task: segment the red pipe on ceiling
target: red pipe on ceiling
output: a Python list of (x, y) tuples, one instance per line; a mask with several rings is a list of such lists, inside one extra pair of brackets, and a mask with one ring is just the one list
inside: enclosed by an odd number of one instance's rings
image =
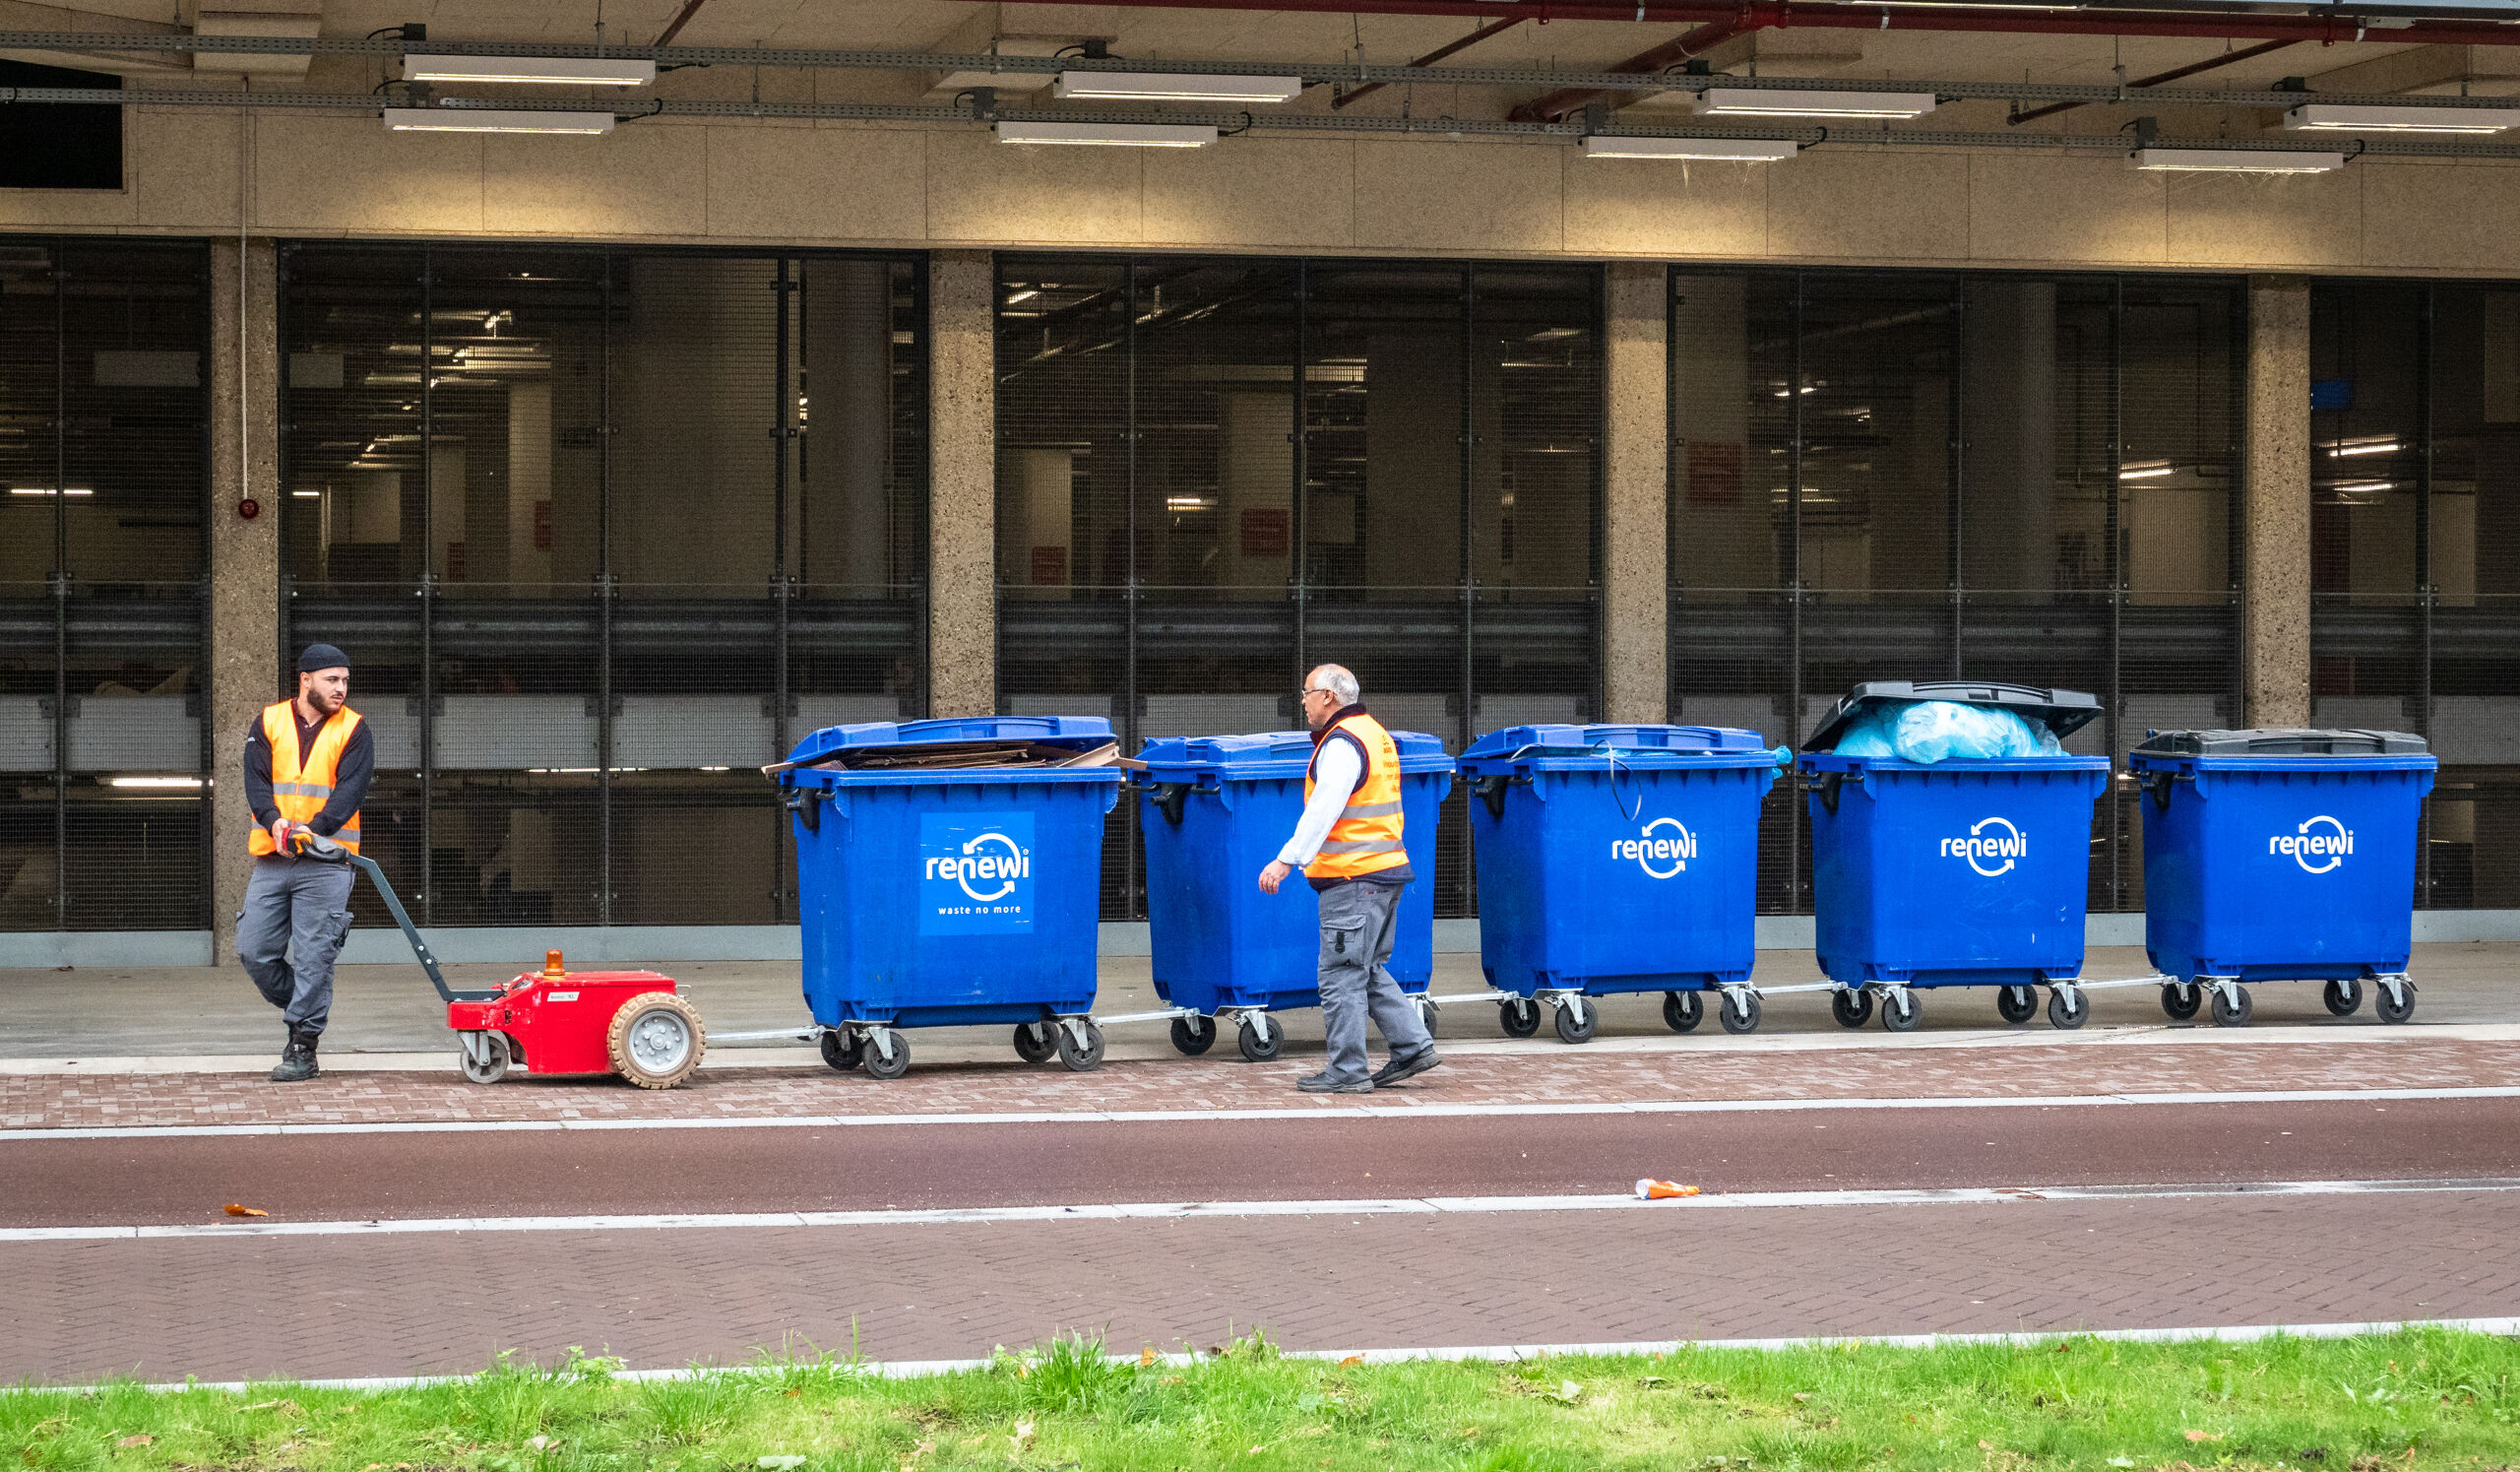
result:
[[(2007, 8), (1885, 6), (1814, 0), (1810, 3), (1779, 5), (1779, 26), (1832, 29), (2278, 39), (2327, 44), (2364, 40), (2389, 44), (2520, 45), (2520, 24), (2421, 20), (2402, 25), (2387, 17), (2365, 31), (2365, 18), (2355, 14), (2287, 16), (2282, 15), (2084, 10), (2031, 11)], [(1322, 13), (1482, 17), (1493, 21), (1519, 10), (1537, 21), (1588, 21), (1689, 27), (1721, 21), (1738, 12), (1738, 5), (1719, 0), (1647, 0), (1637, 4), (1612, 0), (1529, 0), (1502, 4), (1477, 0), (1097, 0), (1114, 8), (1165, 8)], [(1065, 3), (1061, 0), (1005, 0), (1017, 4)]]

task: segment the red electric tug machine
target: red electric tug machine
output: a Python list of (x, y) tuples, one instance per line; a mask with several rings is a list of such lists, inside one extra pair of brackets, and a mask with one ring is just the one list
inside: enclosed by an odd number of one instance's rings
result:
[(290, 833), (299, 856), (321, 862), (352, 864), (367, 872), (448, 1008), (448, 1024), (459, 1035), (462, 1072), (474, 1083), (496, 1083), (516, 1064), (536, 1075), (611, 1072), (644, 1089), (672, 1089), (695, 1071), (706, 1049), (706, 1025), (669, 977), (647, 971), (568, 973), (559, 950), (549, 950), (542, 973), (521, 975), (494, 991), (461, 992), (449, 988), (435, 959), (375, 861), (299, 828)]

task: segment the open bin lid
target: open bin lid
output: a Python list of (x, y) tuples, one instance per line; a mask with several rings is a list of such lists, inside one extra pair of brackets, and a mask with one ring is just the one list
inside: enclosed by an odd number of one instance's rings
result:
[(1607, 724), (1544, 724), (1506, 728), (1480, 737), (1462, 754), (1461, 765), (1467, 772), (1538, 759), (1559, 762), (1596, 758), (1602, 763), (1645, 757), (1729, 757), (1745, 764), (1768, 764), (1773, 760), (1759, 733), (1740, 729), (1695, 726)]
[(788, 762), (801, 768), (836, 759), (848, 766), (850, 755), (870, 755), (884, 748), (1020, 743), (1084, 753), (1112, 743), (1114, 736), (1106, 718), (1049, 716), (1045, 717), (994, 716), (855, 724), (824, 728), (805, 736), (789, 753)]
[[(1313, 754), (1313, 736), (1309, 731), (1286, 731), (1255, 734), (1155, 738), (1144, 742), (1139, 755), (1154, 775), (1176, 771), (1184, 776), (1212, 772), (1226, 778), (1261, 779), (1299, 775)], [(1405, 774), (1450, 770), (1451, 762), (1438, 737), (1422, 733), (1390, 731)]]
[(2133, 750), (2136, 754), (2161, 757), (2206, 756), (2215, 757), (2356, 757), (2427, 754), (2429, 746), (2423, 736), (2405, 733), (2352, 729), (2299, 729), (2269, 728), (2236, 730), (2178, 730), (2151, 732)]
[(1880, 680), (1858, 683), (1801, 744), (1804, 752), (1829, 752), (1857, 720), (1879, 705), (1896, 702), (1944, 701), (2002, 709), (2045, 724), (2060, 739), (2103, 714), (2098, 696), (2083, 691), (1984, 681), (1946, 680), (1927, 681)]

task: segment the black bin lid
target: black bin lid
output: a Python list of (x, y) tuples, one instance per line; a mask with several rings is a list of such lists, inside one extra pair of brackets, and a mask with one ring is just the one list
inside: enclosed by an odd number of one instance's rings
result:
[(2395, 732), (2350, 729), (2250, 729), (2242, 730), (2179, 730), (2152, 732), (2133, 750), (2160, 756), (2354, 756), (2425, 754), (2429, 748), (2421, 736)]
[(1850, 726), (1866, 711), (1890, 702), (1944, 701), (2000, 708), (2043, 723), (2060, 738), (2103, 714), (2098, 697), (2086, 692), (1986, 681), (1943, 680), (1925, 681), (1880, 680), (1860, 682), (1839, 700), (1828, 717), (1802, 744), (1803, 751), (1831, 751)]

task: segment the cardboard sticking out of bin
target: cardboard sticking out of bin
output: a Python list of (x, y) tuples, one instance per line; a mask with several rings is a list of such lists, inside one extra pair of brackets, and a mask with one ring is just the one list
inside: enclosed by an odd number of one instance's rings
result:
[(766, 778), (800, 769), (834, 771), (971, 770), (1042, 767), (1092, 768), (1125, 765), (1107, 723), (1099, 719), (995, 717), (973, 720), (946, 718), (908, 723), (885, 723), (826, 728), (801, 740), (787, 760), (760, 768)]

